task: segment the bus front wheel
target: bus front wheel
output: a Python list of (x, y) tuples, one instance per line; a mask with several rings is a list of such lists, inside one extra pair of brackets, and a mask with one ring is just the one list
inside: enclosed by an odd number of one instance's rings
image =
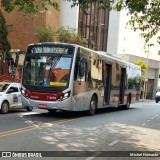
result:
[(95, 96), (92, 96), (90, 103), (89, 109), (88, 112), (89, 115), (92, 116), (95, 114), (97, 107), (97, 100)]
[(31, 106), (27, 106), (26, 109), (28, 111), (32, 111), (33, 109), (33, 107)]

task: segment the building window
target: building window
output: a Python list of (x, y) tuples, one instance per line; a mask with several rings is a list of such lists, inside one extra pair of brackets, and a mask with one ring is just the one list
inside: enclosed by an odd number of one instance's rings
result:
[(97, 50), (106, 51), (107, 49), (107, 43), (108, 31), (109, 15), (109, 11), (107, 10), (102, 10), (98, 9), (98, 2), (94, 2), (96, 3), (92, 3), (92, 5), (86, 10), (82, 10), (80, 7), (79, 16), (79, 30), (82, 36), (85, 41), (85, 43), (87, 46), (89, 48)]

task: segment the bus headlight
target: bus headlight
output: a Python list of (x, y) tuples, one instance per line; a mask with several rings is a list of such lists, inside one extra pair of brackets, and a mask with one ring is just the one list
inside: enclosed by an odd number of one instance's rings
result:
[(58, 101), (62, 101), (70, 97), (70, 95), (71, 91), (64, 93), (58, 98)]
[(21, 93), (25, 98), (29, 98), (29, 93), (30, 91), (25, 89), (21, 89)]
[(25, 92), (22, 88), (21, 92), (24, 96)]

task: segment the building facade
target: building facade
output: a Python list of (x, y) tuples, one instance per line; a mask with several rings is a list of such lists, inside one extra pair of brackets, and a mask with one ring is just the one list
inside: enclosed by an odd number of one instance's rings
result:
[(137, 61), (138, 60), (143, 60), (145, 64), (147, 64), (149, 68), (146, 72), (144, 78), (145, 76), (145, 85), (144, 89), (146, 93), (145, 94), (145, 98), (150, 99), (154, 99), (157, 89), (160, 88), (159, 74), (160, 72), (160, 46), (157, 42), (155, 38), (154, 38), (150, 41), (155, 45), (151, 47), (145, 47), (145, 43), (144, 39), (139, 36), (140, 32), (131, 30), (129, 26), (126, 25), (129, 19), (127, 15), (127, 11), (124, 10), (120, 12), (111, 11), (110, 13), (109, 24), (108, 39), (107, 52), (117, 55), (122, 58), (122, 59), (133, 63)]
[(36, 15), (29, 15), (27, 16), (20, 12), (16, 11), (14, 11), (10, 13), (3, 12), (6, 20), (6, 24), (10, 31), (8, 38), (11, 43), (11, 45), (12, 51), (21, 50), (25, 50), (28, 44), (38, 42), (38, 40), (36, 37), (36, 32), (38, 28), (44, 25), (48, 25), (56, 29), (58, 26), (59, 28), (59, 12), (51, 8), (49, 8), (49, 9), (46, 13), (35, 16)]

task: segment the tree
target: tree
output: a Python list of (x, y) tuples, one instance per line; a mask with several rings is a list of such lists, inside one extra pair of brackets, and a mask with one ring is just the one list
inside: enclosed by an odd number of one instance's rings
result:
[(55, 33), (50, 26), (48, 26), (44, 25), (44, 26), (38, 28), (37, 31), (36, 35), (40, 43), (41, 42), (50, 42), (54, 40), (54, 37)]
[(140, 1), (145, 4), (143, 5), (142, 6), (142, 10), (140, 10), (141, 8), (139, 8), (136, 10), (135, 11), (133, 6), (131, 10), (130, 8), (131, 18), (129, 21), (130, 26), (131, 24), (132, 29), (136, 31), (136, 30), (140, 30), (141, 32), (140, 36), (141, 35), (145, 40), (145, 43), (151, 46), (150, 41), (151, 38), (155, 36), (157, 39), (157, 41), (160, 45), (160, 1), (158, 0), (140, 0)]
[[(119, 11), (125, 8), (129, 9), (129, 13), (131, 16), (129, 23), (132, 27), (133, 30), (138, 30), (138, 28), (141, 32), (141, 35), (145, 40), (146, 43), (149, 43), (150, 39), (155, 36), (156, 38), (157, 36), (157, 42), (160, 43), (160, 37), (159, 33), (160, 29), (160, 1), (158, 0), (63, 0), (66, 1), (72, 2), (72, 7), (78, 5), (79, 5), (84, 9), (88, 7), (93, 3), (98, 2), (99, 6), (99, 8), (104, 9), (113, 9)], [(24, 12), (25, 13), (38, 13), (41, 7), (45, 12), (47, 9), (48, 5), (50, 5), (54, 8), (58, 10), (60, 9), (59, 5), (57, 1), (49, 0), (1, 0), (1, 4), (5, 11), (10, 12), (14, 10), (16, 8), (20, 11)]]
[(10, 45), (9, 40), (8, 42), (7, 36), (9, 32), (6, 26), (5, 18), (4, 17), (1, 11), (0, 14), (0, 53), (2, 53), (3, 57), (4, 58), (9, 59), (7, 58), (11, 58), (10, 52), (9, 52), (11, 48)]
[(84, 45), (83, 42), (82, 36), (78, 33), (76, 29), (62, 27), (58, 28), (55, 32), (50, 26), (42, 26), (37, 29), (37, 31), (36, 35), (40, 43), (41, 42), (48, 42), (57, 41), (65, 43), (71, 43), (75, 44)]
[(142, 84), (142, 88), (144, 88), (144, 85), (143, 87), (145, 78), (144, 75), (145, 77), (145, 73), (148, 69), (148, 66), (144, 63), (145, 62), (141, 60), (137, 60), (134, 64), (139, 65), (141, 68), (141, 73), (142, 73), (141, 77), (141, 81), (143, 85)]
[(56, 32), (57, 38), (58, 41), (66, 43), (72, 43), (82, 45), (84, 45), (83, 42), (82, 36), (78, 33), (76, 29), (61, 27), (59, 28), (58, 28)]
[[(113, 9), (117, 11), (119, 11), (125, 8), (126, 9), (128, 9), (129, 13), (131, 16), (129, 23), (134, 31), (138, 30), (142, 31), (140, 35), (145, 39), (145, 43), (151, 45), (150, 43), (150, 39), (155, 36), (157, 39), (157, 41), (160, 45), (160, 0), (99, 0), (99, 8), (106, 9)], [(80, 4), (82, 7), (82, 8), (86, 8), (92, 4), (90, 3), (97, 2), (97, 0), (72, 0), (73, 3), (72, 7), (73, 6)], [(67, 0), (70, 1), (72, 1), (71, 0)]]
[(143, 95), (144, 97), (143, 92), (146, 91), (144, 85), (145, 87), (145, 76), (144, 78), (145, 73), (148, 69), (148, 66), (144, 63), (145, 62), (141, 60), (137, 60), (134, 64), (139, 65), (141, 68), (141, 74), (142, 72), (141, 79), (141, 99)]
[(1, 0), (1, 5), (4, 9), (5, 11), (10, 12), (14, 10), (14, 9), (18, 9), (18, 10), (23, 12), (26, 13), (35, 13), (39, 12), (40, 7), (41, 8), (45, 10), (47, 10), (48, 5), (49, 5), (56, 9), (57, 10), (59, 10), (59, 6), (58, 3), (51, 0)]
[(142, 76), (144, 76), (146, 71), (148, 68), (148, 66), (144, 63), (145, 62), (141, 60), (137, 60), (134, 64), (139, 65), (141, 68)]

